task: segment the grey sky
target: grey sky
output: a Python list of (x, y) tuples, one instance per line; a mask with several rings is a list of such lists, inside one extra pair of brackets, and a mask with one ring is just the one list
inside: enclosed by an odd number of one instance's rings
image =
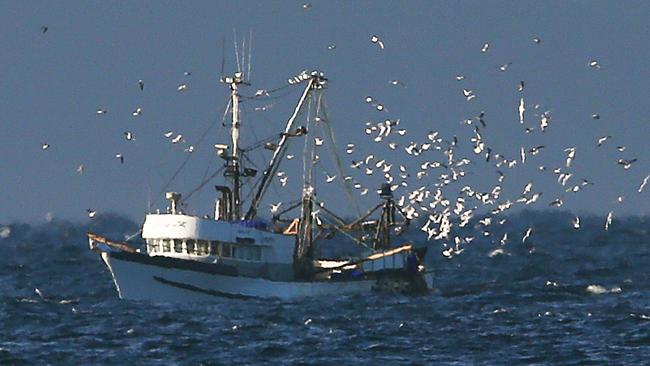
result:
[[(169, 129), (181, 133), (193, 144), (222, 115), (228, 90), (218, 83), (224, 38), (229, 71), (233, 71), (233, 27), (242, 35), (253, 29), (253, 84), (243, 94), (285, 85), (286, 79), (304, 69), (322, 69), (330, 79), (327, 101), (340, 146), (352, 141), (359, 145), (357, 159), (368, 153), (386, 154), (388, 150), (373, 143), (363, 132), (365, 122), (397, 117), (409, 132), (399, 142), (424, 141), (426, 132), (434, 129), (447, 138), (457, 135), (462, 141), (459, 154), (474, 158), (468, 143), (472, 128), (459, 123), (485, 110), (488, 127), (482, 131), (489, 146), (515, 160), (520, 147), (547, 146), (539, 156), (530, 157), (526, 165), (507, 172), (503, 197), (516, 198), (529, 180), (534, 180), (536, 191), (544, 191), (540, 209), (562, 194), (551, 171), (539, 173), (536, 166), (556, 167), (563, 164), (566, 146), (578, 148), (573, 170), (576, 181), (584, 177), (596, 183), (575, 195), (564, 194), (566, 209), (599, 213), (648, 214), (650, 189), (640, 194), (636, 192), (643, 178), (650, 173), (650, 156), (646, 141), (650, 134), (649, 72), (648, 68), (650, 27), (646, 19), (650, 6), (648, 2), (431, 2), (387, 2), (311, 1), (312, 7), (304, 10), (301, 2), (277, 1), (200, 2), (4, 1), (0, 3), (0, 176), (1, 220), (41, 220), (48, 211), (61, 218), (84, 219), (86, 208), (119, 212), (139, 220), (151, 198), (153, 208), (163, 206), (159, 191), (185, 158), (184, 146), (171, 145), (161, 134)], [(228, 141), (224, 128), (217, 126), (170, 188), (187, 193), (220, 164), (212, 153), (211, 144)], [(245, 106), (244, 121), (261, 139), (280, 129), (298, 96), (297, 91), (279, 100), (266, 112), (254, 112), (254, 104)], [(525, 97), (530, 124), (539, 127), (532, 104), (551, 111), (552, 120), (548, 132), (525, 134), (518, 122), (517, 107), (520, 96)], [(496, 171), (478, 160), (464, 182), (486, 191), (496, 184)], [(215, 193), (208, 187), (191, 203), (196, 210), (208, 210)], [(376, 112), (363, 101), (369, 94), (387, 106), (388, 112)], [(639, 159), (628, 171), (616, 164), (618, 159)], [(478, 98), (468, 103), (462, 95), (463, 87), (474, 90)], [(377, 33), (387, 46), (383, 51), (369, 41)], [(603, 147), (595, 148), (598, 136), (613, 136)], [(135, 142), (126, 142), (121, 133), (128, 130), (135, 134)], [(336, 192), (329, 186), (320, 193), (326, 201)], [(331, 207), (345, 211), (344, 200), (332, 200)], [(405, 154), (389, 156), (396, 162), (409, 162)], [(138, 105), (144, 109), (139, 119), (130, 115)], [(121, 166), (113, 154), (123, 152), (126, 163)], [(591, 59), (599, 60), (600, 70), (586, 66)], [(300, 163), (283, 167), (294, 176)], [(406, 88), (388, 84), (393, 78), (405, 82)], [(526, 81), (523, 94), (516, 91), (518, 81)], [(175, 87), (187, 82), (188, 90), (179, 94)], [(498, 65), (513, 62), (505, 73), (498, 70)], [(108, 115), (96, 116), (96, 108), (107, 108)], [(74, 170), (83, 163), (86, 171), (81, 177)], [(143, 93), (137, 87), (138, 78), (146, 81)], [(366, 180), (370, 188), (379, 184), (380, 179)], [(621, 194), (627, 198), (621, 205), (613, 201)], [(480, 50), (484, 42), (491, 43), (485, 55)], [(616, 145), (626, 145), (626, 152), (616, 152)], [(454, 78), (457, 73), (467, 76), (461, 83)], [(52, 146), (44, 152), (40, 147), (45, 141)], [(541, 37), (541, 44), (533, 44), (532, 37)], [(592, 113), (600, 113), (599, 121), (591, 118)], [(427, 160), (442, 159), (440, 153)]]

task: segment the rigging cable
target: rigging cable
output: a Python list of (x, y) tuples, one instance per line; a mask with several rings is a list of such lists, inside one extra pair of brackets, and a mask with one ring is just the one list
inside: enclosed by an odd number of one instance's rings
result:
[(197, 187), (188, 193), (188, 194), (183, 200), (183, 202), (187, 201), (194, 193), (200, 190), (210, 181), (220, 173), (224, 170), (225, 166), (222, 166), (218, 169), (211, 175), (206, 179)]
[[(189, 161), (193, 154), (189, 153), (185, 158), (182, 163), (172, 176), (166, 183), (160, 191), (157, 196), (157, 197), (161, 196), (180, 173)], [(195, 145), (195, 147), (198, 151), (198, 148), (207, 135), (217, 123), (216, 119), (203, 133)], [(226, 117), (227, 112), (230, 107), (230, 101), (225, 109), (222, 119), (222, 125), (224, 125), (224, 121)]]
[[(330, 125), (329, 115), (327, 112), (327, 104), (325, 98), (321, 95), (318, 96), (319, 112), (321, 109), (324, 117), (323, 121), (327, 131), (327, 135), (333, 148), (328, 148), (333, 156), (338, 173), (340, 177), (345, 192), (352, 203), (354, 208), (360, 217), (361, 213), (358, 202), (352, 191), (350, 184), (347, 180), (344, 179), (346, 175), (344, 169), (341, 159), (337, 152), (337, 147), (334, 133)], [(321, 103), (323, 104), (323, 109), (320, 108)]]

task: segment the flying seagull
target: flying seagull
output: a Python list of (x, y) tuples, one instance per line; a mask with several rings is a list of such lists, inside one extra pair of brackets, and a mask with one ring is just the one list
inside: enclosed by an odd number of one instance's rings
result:
[(646, 185), (647, 185), (649, 178), (650, 180), (650, 174), (643, 179), (643, 180), (639, 188), (638, 189), (638, 193), (641, 193)]
[(384, 49), (384, 45), (383, 41), (381, 41), (379, 37), (375, 35), (372, 35), (370, 41), (371, 39), (371, 42), (378, 45), (382, 50)]

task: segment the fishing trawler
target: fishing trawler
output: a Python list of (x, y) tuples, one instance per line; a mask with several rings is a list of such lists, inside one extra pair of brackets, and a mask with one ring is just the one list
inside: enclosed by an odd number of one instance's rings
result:
[[(256, 180), (257, 170), (246, 166), (245, 149), (240, 148), (240, 85), (247, 84), (241, 72), (220, 79), (229, 87), (230, 132), (231, 144), (215, 144), (217, 155), (224, 161), (222, 171), (227, 184), (215, 186), (218, 195), (211, 215), (199, 216), (185, 212), (183, 196), (176, 192), (166, 192), (169, 208), (164, 212), (147, 214), (140, 233), (145, 245), (139, 248), (125, 242), (114, 241), (95, 233), (88, 232), (89, 248), (98, 254), (110, 272), (120, 298), (166, 302), (207, 300), (215, 297), (238, 298), (272, 298), (291, 299), (309, 296), (335, 295), (375, 291), (387, 291), (414, 294), (425, 293), (432, 288), (433, 274), (423, 266), (427, 247), (417, 248), (411, 243), (394, 244), (393, 236), (402, 232), (408, 227), (409, 221), (394, 201), (390, 184), (383, 184), (379, 192), (381, 202), (359, 218), (348, 222), (328, 208), (318, 199), (317, 188), (311, 180), (311, 174), (303, 174), (302, 191), (297, 200), (282, 211), (276, 210), (270, 220), (264, 220), (257, 212), (286, 152), (288, 142), (293, 139), (308, 139), (311, 126), (296, 126), (297, 117), (309, 101), (316, 101), (327, 86), (327, 80), (321, 71), (304, 72), (289, 80), (290, 85), (305, 85), (300, 98), (281, 133), (275, 135), (275, 141), (265, 143), (273, 152), (265, 170), (253, 186), (248, 204), (242, 198), (243, 180)], [(343, 239), (362, 249), (359, 256), (340, 258), (317, 258), (319, 242)], [(313, 165), (305, 164), (307, 170)]]

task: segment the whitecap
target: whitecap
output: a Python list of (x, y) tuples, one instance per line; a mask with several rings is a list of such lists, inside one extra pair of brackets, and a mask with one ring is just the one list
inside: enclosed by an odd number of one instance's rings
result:
[(491, 258), (492, 258), (498, 255), (509, 255), (509, 253), (506, 253), (503, 248), (497, 248), (488, 253), (488, 257)]
[(622, 292), (622, 290), (619, 286), (615, 286), (610, 288), (609, 289), (603, 286), (599, 285), (590, 285), (586, 287), (586, 292), (597, 295), (599, 294), (614, 293), (618, 293)]

